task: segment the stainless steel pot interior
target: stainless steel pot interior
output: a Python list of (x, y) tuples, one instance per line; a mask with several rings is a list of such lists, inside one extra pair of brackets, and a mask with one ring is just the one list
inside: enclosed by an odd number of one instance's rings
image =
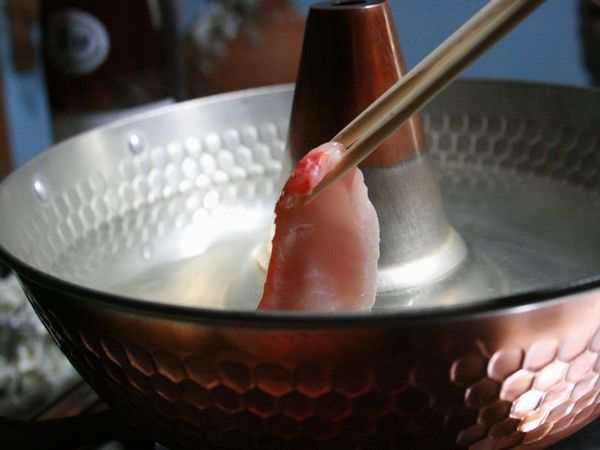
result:
[[(292, 87), (274, 87), (204, 99), (160, 109), (82, 135), (54, 147), (10, 176), (0, 188), (0, 254), (17, 272), (34, 307), (65, 353), (103, 398), (126, 414), (131, 421), (173, 447), (205, 445), (247, 448), (332, 448), (337, 445), (352, 448), (415, 448), (544, 446), (561, 439), (600, 415), (600, 195), (600, 93), (585, 90), (504, 82), (458, 81), (424, 110), (423, 119), (451, 221), (470, 247), (472, 262), (436, 287), (445, 307), (423, 308), (405, 301), (391, 304), (382, 296), (374, 313), (339, 315), (259, 314), (250, 310), (261, 292), (256, 260), (270, 231), (273, 206), (285, 167), (284, 146)], [(457, 297), (467, 298), (467, 303), (454, 307)], [(428, 306), (419, 291), (413, 296)]]
[[(261, 294), (265, 274), (257, 263), (271, 234), (273, 207), (287, 163), (285, 144), (291, 87), (278, 87), (193, 102), (166, 108), (66, 141), (18, 171), (4, 184), (0, 196), (0, 210), (11, 212), (3, 215), (0, 242), (8, 254), (31, 267), (69, 283), (116, 295), (164, 303), (230, 310), (253, 310)], [(566, 286), (600, 274), (600, 216), (596, 105), (596, 96), (579, 100), (585, 93), (555, 88), (486, 83), (461, 84), (426, 109), (424, 118), (450, 221), (467, 242), (470, 257), (451, 276), (421, 288), (409, 288), (399, 293), (380, 292), (375, 309), (413, 309), (470, 303)], [(407, 168), (399, 179), (412, 190), (420, 189), (419, 170)], [(396, 244), (382, 243), (382, 261)], [(565, 100), (574, 105), (563, 108)]]

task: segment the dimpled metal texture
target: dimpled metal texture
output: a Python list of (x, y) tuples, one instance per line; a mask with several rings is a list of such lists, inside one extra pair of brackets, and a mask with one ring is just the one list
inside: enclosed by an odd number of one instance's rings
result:
[[(372, 327), (328, 329), (261, 330), (235, 327), (224, 330), (208, 325), (143, 318), (81, 308), (36, 307), (47, 326), (81, 373), (104, 398), (141, 429), (151, 433), (169, 446), (191, 448), (200, 444), (221, 448), (460, 448), (480, 449), (545, 446), (588, 423), (600, 414), (600, 327), (580, 326), (588, 310), (598, 311), (598, 291), (568, 299), (581, 309), (567, 315), (565, 305), (513, 316), (448, 322), (444, 326), (406, 325), (403, 329)], [(36, 288), (28, 292), (36, 305)], [(522, 346), (515, 344), (514, 336), (519, 334)], [(560, 326), (560, 334), (546, 331)]]
[[(564, 101), (564, 107), (568, 108), (578, 101), (573, 98), (566, 100), (570, 93), (582, 98), (586, 95), (585, 91), (571, 92), (545, 87), (534, 93), (524, 85), (520, 86), (516, 83), (507, 83), (490, 97), (483, 82), (475, 90), (466, 84), (456, 83), (451, 90), (432, 102), (434, 106), (426, 109), (422, 115), (430, 153), (438, 165), (444, 168), (461, 167), (484, 167), (497, 170), (545, 177), (587, 190), (600, 192), (600, 140), (597, 122), (584, 112), (578, 117), (565, 120), (558, 106), (548, 109), (542, 97), (555, 95), (557, 103)], [(467, 109), (463, 108), (464, 96), (482, 95), (488, 97), (477, 105), (471, 104)], [(511, 90), (511, 106), (504, 104), (504, 89)], [(447, 174), (443, 171), (439, 171), (442, 177)]]
[(484, 167), (516, 173), (528, 173), (563, 181), (570, 185), (588, 189), (597, 190), (600, 182), (600, 144), (597, 131), (591, 128), (578, 129), (571, 124), (567, 124), (557, 121), (544, 124), (525, 118), (491, 117), (486, 114), (477, 116), (465, 114), (460, 116), (452, 116), (448, 114), (438, 114), (434, 113), (423, 115), (432, 155), (442, 167)]
[[(20, 274), (29, 299), (60, 347), (88, 382), (138, 429), (172, 448), (238, 448), (239, 449), (472, 449), (543, 448), (572, 433), (600, 416), (600, 290), (590, 290), (544, 301), (532, 299), (515, 308), (509, 304), (482, 309), (477, 314), (377, 314), (359, 320), (277, 319), (251, 313), (230, 315), (95, 298), (94, 292), (65, 287), (29, 273)], [(586, 92), (481, 82), (458, 82), (423, 113), (433, 158), (442, 167), (451, 165), (494, 166), (549, 176), (589, 191), (599, 191), (599, 127), (592, 128), (593, 119), (558, 122), (562, 110), (585, 104)], [(139, 176), (136, 161), (147, 161), (143, 173), (152, 173), (157, 163), (161, 179), (174, 178), (155, 193), (169, 199), (165, 187), (181, 187), (188, 170), (193, 184), (201, 174), (202, 155), (236, 147), (223, 144), (225, 131), (218, 131), (219, 145), (210, 153), (205, 134), (159, 146), (164, 157), (143, 157), (159, 147), (148, 137), (148, 149), (115, 164), (115, 176), (126, 171), (132, 187)], [(79, 215), (88, 205), (94, 214), (94, 201), (74, 201), (69, 188), (56, 193), (56, 185), (39, 201), (65, 208), (60, 217), (72, 218)], [(109, 189), (129, 205), (150, 200), (151, 189)], [(270, 159), (281, 153), (282, 127), (276, 126), (272, 139), (262, 139)], [(20, 233), (21, 253), (31, 253), (41, 236)], [(536, 121), (541, 97), (563, 99), (544, 106), (546, 118)], [(199, 142), (202, 149), (184, 169), (191, 142)], [(220, 182), (223, 189), (229, 182), (210, 178), (207, 186), (194, 187), (214, 190)], [(40, 267), (52, 267), (52, 251), (45, 251)], [(112, 210), (113, 218), (131, 209), (120, 210), (119, 200)], [(182, 154), (176, 158), (169, 156), (169, 145)], [(65, 245), (73, 244), (73, 236), (65, 236)], [(61, 245), (60, 231), (52, 242)], [(213, 200), (198, 203), (209, 208)]]
[(211, 132), (199, 137), (192, 135), (160, 145), (153, 145), (146, 151), (127, 154), (116, 167), (93, 172), (87, 178), (68, 187), (51, 198), (40, 199), (44, 207), (31, 211), (31, 216), (16, 235), (15, 253), (31, 261), (35, 266), (59, 277), (75, 282), (83, 282), (105, 261), (113, 255), (137, 248), (150, 251), (152, 241), (160, 238), (173, 230), (180, 230), (206, 219), (217, 207), (243, 202), (251, 208), (275, 195), (274, 184), (282, 170), (282, 160), (287, 123), (266, 121), (255, 125), (247, 125), (240, 128), (229, 127), (219, 133)]

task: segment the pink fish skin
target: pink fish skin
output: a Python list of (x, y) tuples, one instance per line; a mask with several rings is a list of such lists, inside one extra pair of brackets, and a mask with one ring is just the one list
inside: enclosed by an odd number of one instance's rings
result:
[(306, 205), (304, 199), (325, 175), (341, 158), (345, 150), (343, 145), (336, 143), (327, 143), (312, 150), (301, 159), (284, 187), (275, 209), (276, 217), (272, 251), (262, 298), (258, 306), (258, 310), (278, 310), (323, 312), (367, 310), (374, 306), (376, 291), (377, 263), (379, 256), (379, 224), (376, 212), (369, 199), (362, 173), (356, 167)]

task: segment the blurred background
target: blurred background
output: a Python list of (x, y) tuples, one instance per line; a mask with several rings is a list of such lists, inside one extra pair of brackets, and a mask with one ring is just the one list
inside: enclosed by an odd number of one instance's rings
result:
[[(130, 0), (123, 2), (100, 0), (0, 0), (0, 178), (50, 145), (77, 132), (144, 108), (242, 88), (294, 81), (300, 53), (304, 20), (312, 0)], [(587, 86), (598, 83), (600, 8), (599, 0), (549, 0), (467, 71), (465, 77), (499, 78)], [(390, 0), (407, 66), (412, 67), (485, 4), (487, 0)]]

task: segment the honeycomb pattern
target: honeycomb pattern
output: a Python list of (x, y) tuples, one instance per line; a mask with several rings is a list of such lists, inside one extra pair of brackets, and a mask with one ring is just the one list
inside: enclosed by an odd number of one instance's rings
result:
[(422, 116), (432, 157), (443, 167), (484, 167), (511, 172), (530, 173), (542, 177), (546, 177), (588, 190), (600, 191), (600, 132), (595, 128), (577, 128), (569, 123), (533, 120), (522, 117), (475, 115), (454, 115), (425, 111)]
[[(353, 448), (461, 448), (480, 449), (537, 446), (552, 441), (566, 431), (579, 428), (600, 415), (600, 326), (565, 339), (542, 337), (524, 348), (508, 345), (489, 353), (484, 342), (447, 341), (443, 332), (438, 343), (430, 344), (423, 350), (437, 352), (434, 358), (425, 356), (420, 352), (419, 338), (400, 337), (412, 343), (412, 352), (402, 351), (367, 361), (360, 358), (351, 363), (335, 360), (318, 364), (292, 358), (270, 359), (268, 354), (254, 355), (228, 347), (226, 335), (215, 334), (220, 350), (209, 343), (207, 349), (190, 354), (169, 349), (169, 343), (154, 348), (87, 327), (80, 328), (81, 315), (75, 312), (70, 324), (47, 308), (35, 302), (35, 293), (29, 292), (34, 305), (62, 348), (80, 371), (110, 404), (122, 411), (137, 425), (150, 428), (156, 437), (169, 445), (193, 448), (201, 443), (216, 448)], [(441, 347), (453, 356), (445, 359)]]
[(479, 448), (503, 448), (507, 445), (513, 446), (534, 444), (545, 438), (551, 439), (571, 426), (579, 426), (600, 413), (600, 329), (590, 340), (582, 336), (574, 336), (561, 343), (556, 339), (545, 339), (534, 342), (528, 349), (508, 348), (499, 350), (489, 357), (479, 354), (465, 356), (455, 361), (451, 371), (451, 379), (455, 385), (466, 387), (464, 400), (466, 406), (478, 411), (477, 422), (458, 435), (457, 442), (460, 446)]
[(70, 187), (51, 201), (46, 197), (43, 178), (36, 179), (35, 190), (45, 194), (37, 196), (45, 207), (35, 209), (18, 236), (16, 252), (41, 269), (72, 281), (84, 280), (111, 254), (138, 247), (145, 249), (153, 239), (173, 230), (180, 230), (207, 217), (220, 206), (227, 206), (241, 200), (252, 206), (252, 202), (263, 202), (274, 196), (281, 169), (287, 125), (268, 122), (258, 126), (245, 126), (240, 129), (229, 128), (220, 133), (210, 133), (201, 137), (192, 137), (151, 147), (144, 151), (131, 153), (119, 163), (114, 172), (95, 173)]
[[(428, 330), (395, 324), (372, 341), (372, 355), (361, 354), (362, 342), (349, 330), (340, 329), (334, 342), (345, 342), (339, 355), (323, 363), (314, 349), (305, 356), (263, 353), (264, 341), (259, 335), (240, 348), (227, 334), (227, 328), (160, 316), (152, 318), (111, 311), (24, 280), (30, 301), (63, 351), (105, 400), (126, 414), (130, 421), (172, 447), (292, 449), (451, 448), (479, 449), (544, 446), (600, 416), (600, 323), (584, 329), (574, 320), (565, 338), (553, 337), (553, 331), (532, 310), (453, 327), (446, 323), (431, 325)], [(68, 248), (86, 241), (90, 230), (103, 228), (102, 240), (110, 245), (91, 245), (106, 252), (149, 242), (153, 236), (206, 217), (218, 206), (245, 196), (259, 200), (273, 194), (281, 163), (286, 127), (271, 122), (163, 143), (148, 142), (125, 157), (110, 173), (96, 173), (56, 195), (47, 195), (42, 177), (34, 181), (34, 189), (44, 208), (35, 208), (17, 235), (17, 253), (41, 269), (90, 271), (94, 266), (78, 267), (76, 261), (65, 259)], [(486, 167), (545, 176), (600, 193), (600, 135), (597, 129), (583, 129), (560, 123), (542, 123), (520, 118), (464, 115), (455, 116), (428, 110), (423, 117), (433, 156), (443, 167)], [(555, 318), (578, 314), (586, 309), (573, 304), (569, 310), (554, 309)], [(598, 312), (598, 292), (586, 302), (575, 298), (593, 314)], [(201, 336), (194, 348), (182, 345), (190, 336)], [(303, 342), (305, 330), (298, 329), (293, 342)], [(512, 324), (526, 315), (517, 334)], [(104, 255), (85, 259), (102, 261)]]
[[(203, 219), (219, 206), (241, 200), (271, 198), (279, 181), (287, 131), (287, 123), (266, 122), (257, 126), (248, 125), (156, 145), (149, 143), (121, 160), (112, 172), (94, 173), (55, 196), (48, 195), (44, 177), (38, 176), (32, 181), (37, 198), (45, 207), (33, 209), (30, 218), (15, 235), (15, 253), (43, 270), (76, 281), (83, 280), (96, 269), (92, 263), (104, 260), (108, 254), (139, 246), (143, 249), (153, 238)], [(542, 122), (520, 117), (476, 115), (454, 115), (426, 110), (423, 119), (432, 157), (442, 167), (486, 167), (501, 171), (525, 173), (548, 178), (590, 191), (600, 192), (600, 133), (597, 129), (577, 128), (568, 123)], [(91, 258), (77, 257), (83, 252), (68, 252), (70, 248), (83, 247), (98, 254)], [(453, 177), (452, 171), (441, 171), (442, 183), (445, 177)], [(112, 243), (107, 246), (98, 244), (97, 240)], [(461, 172), (461, 177), (468, 177), (468, 173)], [(486, 181), (478, 179), (473, 184)]]

